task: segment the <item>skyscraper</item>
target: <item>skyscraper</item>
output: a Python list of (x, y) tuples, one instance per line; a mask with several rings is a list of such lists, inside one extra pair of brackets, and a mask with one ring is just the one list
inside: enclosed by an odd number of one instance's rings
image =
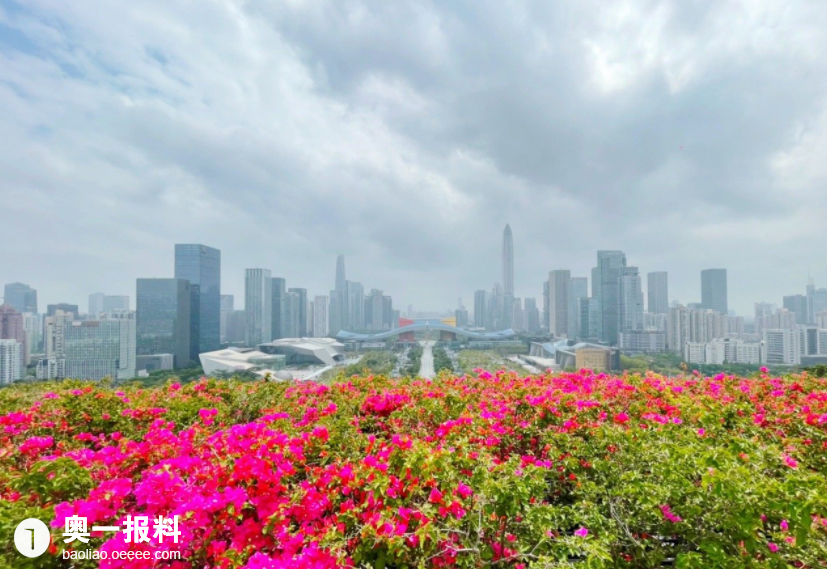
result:
[(783, 307), (791, 312), (795, 315), (796, 324), (801, 325), (806, 325), (808, 318), (807, 314), (808, 304), (808, 300), (806, 296), (800, 294), (783, 297)]
[(568, 333), (568, 337), (573, 339), (580, 337), (580, 298), (588, 298), (588, 279), (585, 277), (572, 277), (569, 282), (568, 299), (567, 297), (568, 311), (567, 321)]
[(0, 339), (5, 340), (13, 340), (17, 342), (21, 345), (21, 359), (24, 369), (28, 362), (29, 349), (27, 347), (27, 336), (24, 324), (24, 316), (7, 303), (0, 305)]
[(649, 272), (647, 275), (647, 301), (648, 299), (647, 311), (651, 313), (660, 314), (668, 314), (669, 310), (668, 299), (668, 273), (663, 270), (658, 272)]
[(335, 288), (331, 291), (328, 309), (329, 315), (329, 333), (334, 335), (341, 330), (350, 328), (348, 314), (347, 286), (344, 255), (339, 254), (337, 258), (335, 280)]
[(540, 314), (536, 304), (536, 298), (524, 298), (524, 317), (526, 330), (531, 334), (537, 333), (540, 329)]
[(701, 303), (704, 309), (711, 309), (723, 314), (728, 314), (727, 273), (727, 269), (707, 269), (701, 271)]
[(301, 318), (300, 295), (295, 292), (286, 292), (282, 300), (283, 308), (281, 328), (282, 338), (296, 338), (300, 337)]
[(549, 273), (548, 285), (549, 305), (549, 333), (557, 337), (567, 337), (569, 332), (568, 323), (569, 299), (569, 293), (571, 277), (569, 270), (554, 270)]
[(475, 327), (482, 328), (486, 328), (488, 306), (489, 302), (487, 290), (476, 290), (474, 297), (474, 323)]
[(287, 327), (285, 323), (286, 315), (286, 310), (285, 297), (287, 293), (286, 283), (286, 279), (274, 276), (271, 280), (272, 310), (271, 339), (278, 339), (290, 337), (294, 337), (287, 331)]
[(364, 315), (364, 289), (361, 283), (347, 280), (345, 284), (346, 287), (345, 300), (346, 305), (345, 322), (342, 324), (350, 330), (362, 330), (365, 328)]
[(596, 299), (600, 313), (598, 325), (600, 329), (600, 340), (612, 345), (617, 345), (619, 329), (618, 320), (619, 289), (620, 269), (626, 266), (626, 255), (621, 251), (604, 251), (597, 251), (597, 266), (592, 271), (592, 297)]
[(643, 296), (640, 275), (637, 267), (624, 267), (620, 269), (619, 288), (618, 321), (619, 332), (643, 331)]
[(337, 258), (336, 271), (336, 280), (335, 282), (336, 290), (343, 291), (345, 290), (346, 275), (345, 270), (345, 262), (344, 255), (340, 254)]
[(136, 350), (138, 355), (172, 354), (175, 368), (186, 367), (191, 363), (191, 313), (192, 289), (188, 280), (175, 278), (138, 278), (136, 289)]
[(316, 295), (314, 299), (313, 327), (314, 337), (326, 337), (328, 334), (328, 296)]
[(227, 328), (228, 324), (228, 319), (232, 318), (231, 314), (235, 312), (234, 307), (234, 295), (230, 295), (222, 294), (220, 298), (220, 324), (219, 328), (220, 334), (220, 342), (222, 345), (228, 342)]
[(307, 290), (306, 288), (289, 288), (288, 292), (299, 294), (299, 316), (298, 337), (307, 337), (307, 311), (308, 307)]
[(175, 244), (175, 278), (189, 281), (193, 298), (191, 302), (192, 315), (191, 313), (190, 358), (194, 361), (198, 361), (198, 354), (220, 349), (220, 311), (221, 257), (220, 250), (200, 244)]
[(503, 232), (502, 257), (502, 270), (503, 292), (504, 296), (513, 298), (514, 292), (514, 277), (513, 254), (513, 243), (512, 230), (507, 223)]
[(248, 346), (256, 346), (263, 343), (269, 342), (273, 339), (272, 332), (272, 300), (272, 287), (271, 272), (265, 268), (245, 269), (245, 295), (246, 331), (245, 339)]
[(4, 303), (12, 307), (19, 313), (37, 313), (37, 291), (26, 284), (17, 282), (15, 283), (6, 284), (4, 288)]

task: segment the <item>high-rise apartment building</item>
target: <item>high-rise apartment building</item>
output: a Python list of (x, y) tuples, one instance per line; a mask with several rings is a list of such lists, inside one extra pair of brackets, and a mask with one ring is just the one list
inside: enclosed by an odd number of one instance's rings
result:
[(647, 275), (647, 301), (648, 299), (647, 312), (655, 314), (667, 314), (669, 310), (668, 293), (668, 273), (664, 271), (650, 272)]
[(24, 367), (29, 364), (28, 357), (29, 351), (28, 347), (28, 342), (23, 315), (11, 306), (3, 303), (0, 307), (0, 339), (5, 340), (13, 340), (21, 344), (21, 361)]
[(308, 305), (307, 288), (289, 288), (287, 291), (299, 295), (299, 308), (298, 306), (299, 313), (298, 317), (299, 321), (297, 337), (307, 337), (307, 313)]
[(618, 342), (619, 324), (618, 320), (619, 316), (620, 275), (621, 269), (626, 266), (626, 255), (621, 251), (604, 251), (597, 251), (597, 265), (592, 271), (592, 297), (596, 299), (600, 307), (600, 340), (615, 346)]
[(136, 284), (136, 350), (138, 355), (173, 354), (175, 368), (188, 367), (191, 363), (191, 315), (192, 289), (188, 280), (177, 278), (139, 278)]
[(0, 339), (0, 385), (7, 385), (22, 379), (25, 368), (23, 361), (23, 345), (13, 339)]
[(514, 276), (513, 253), (513, 239), (511, 227), (507, 223), (503, 232), (502, 255), (502, 274), (503, 294), (509, 297), (513, 297), (514, 293)]
[(245, 269), (245, 298), (246, 328), (245, 341), (248, 346), (255, 346), (272, 341), (273, 301), (271, 272), (265, 268)]
[(723, 314), (728, 314), (727, 269), (707, 269), (701, 271), (701, 303), (704, 309), (711, 309)]
[(619, 284), (618, 323), (619, 332), (632, 332), (643, 331), (643, 295), (640, 276), (637, 267), (622, 267), (620, 271)]
[(328, 297), (323, 295), (317, 295), (314, 299), (313, 329), (314, 337), (326, 337), (328, 334)]
[(3, 303), (13, 307), (18, 313), (37, 313), (37, 291), (28, 285), (23, 283), (7, 283), (4, 288), (4, 299)]
[(191, 306), (190, 359), (198, 362), (200, 353), (214, 351), (220, 349), (220, 322), (221, 256), (220, 250), (200, 244), (175, 244), (175, 278), (189, 281), (192, 295)]
[(119, 310), (104, 315), (96, 320), (75, 320), (63, 329), (65, 350), (65, 376), (76, 379), (99, 380), (107, 377), (120, 380), (135, 378), (136, 372), (136, 312)]

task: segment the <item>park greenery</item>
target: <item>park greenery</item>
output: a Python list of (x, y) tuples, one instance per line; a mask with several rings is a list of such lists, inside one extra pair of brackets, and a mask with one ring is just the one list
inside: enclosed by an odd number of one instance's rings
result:
[(443, 346), (436, 346), (433, 348), (434, 368), (435, 372), (438, 373), (444, 370), (453, 371), (453, 363)]
[(388, 351), (368, 351), (362, 356), (358, 362), (346, 366), (343, 373), (347, 376), (362, 374), (376, 374), (389, 375), (393, 368), (397, 358), (395, 353)]

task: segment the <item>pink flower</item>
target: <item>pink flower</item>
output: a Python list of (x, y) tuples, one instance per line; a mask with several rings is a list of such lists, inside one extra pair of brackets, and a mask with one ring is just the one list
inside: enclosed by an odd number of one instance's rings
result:
[(798, 467), (798, 462), (792, 457), (786, 454), (782, 454), (782, 458), (785, 464), (789, 467), (794, 469)]
[(462, 498), (466, 498), (470, 497), (473, 493), (473, 491), (470, 487), (463, 483), (460, 483), (454, 493)]
[(660, 506), (661, 511), (665, 519), (666, 519), (673, 523), (677, 523), (682, 521), (682, 518), (673, 512), (671, 511), (671, 507), (666, 504)]
[(760, 372), (763, 373), (768, 373), (768, 371), (769, 371), (767, 367), (762, 366), (761, 368), (760, 366)]
[(778, 547), (775, 543), (771, 542), (770, 542), (767, 544), (769, 549), (772, 553), (776, 553), (777, 552), (779, 548)]
[(789, 528), (788, 523), (786, 519), (783, 519), (780, 524), (780, 529), (785, 532), (788, 531)]
[(615, 415), (614, 420), (615, 422), (620, 424), (624, 424), (629, 421), (629, 416), (624, 412), (622, 412)]
[(436, 488), (433, 488), (430, 493), (429, 497), (429, 501), (433, 503), (437, 503), (441, 502), (443, 498), (443, 494)]
[(703, 428), (699, 428), (697, 431), (698, 436), (702, 436), (701, 437), (705, 435), (705, 429)]
[(585, 527), (581, 527), (575, 531), (574, 535), (578, 537), (585, 537), (589, 534), (589, 530)]

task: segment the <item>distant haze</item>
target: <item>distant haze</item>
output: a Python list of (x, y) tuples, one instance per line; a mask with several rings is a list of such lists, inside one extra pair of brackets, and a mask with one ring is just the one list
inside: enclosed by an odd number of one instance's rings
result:
[(668, 271), (670, 298), (700, 302), (700, 269), (727, 267), (730, 308), (751, 315), (753, 301), (781, 302), (781, 295), (804, 292), (808, 268), (818, 286), (827, 286), (827, 57), (827, 12), (822, 1), (617, 1), (513, 2), (359, 1), (176, 1), (1, 0), (0, 11), (0, 285), (19, 280), (38, 288), (41, 311), (50, 301), (85, 304), (89, 293), (129, 294), (134, 307), (136, 277), (173, 277), (173, 243), (203, 243), (222, 250), (222, 289), (243, 304), (244, 268), (262, 267), (315, 296), (334, 288), (336, 254), (345, 254), (348, 278), (393, 295), (396, 308), (452, 309), (460, 295), (471, 309), (474, 291), (501, 281), (502, 231), (507, 222), (513, 230), (515, 296), (542, 298), (542, 283), (551, 269), (570, 269), (573, 276), (589, 276), (598, 249), (621, 249), (642, 272)]

